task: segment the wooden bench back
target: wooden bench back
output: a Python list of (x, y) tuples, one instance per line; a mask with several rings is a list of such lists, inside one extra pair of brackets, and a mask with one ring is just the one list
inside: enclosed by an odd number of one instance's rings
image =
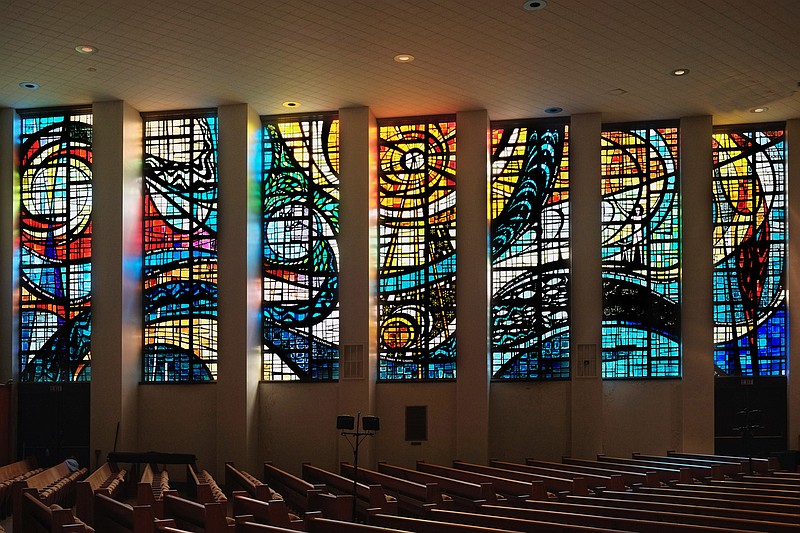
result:
[(527, 482), (497, 477), (491, 475), (479, 473), (427, 463), (423, 461), (417, 461), (416, 467), (419, 471), (442, 476), (450, 477), (473, 483), (491, 483), (497, 491), (507, 497), (511, 497), (519, 499), (547, 499), (547, 493), (542, 481), (535, 481)]

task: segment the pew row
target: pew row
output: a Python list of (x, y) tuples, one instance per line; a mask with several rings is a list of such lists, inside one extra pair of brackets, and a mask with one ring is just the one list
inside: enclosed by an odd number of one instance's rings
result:
[(106, 462), (85, 479), (76, 483), (76, 504), (75, 511), (77, 516), (86, 523), (94, 527), (94, 494), (100, 492), (117, 500), (124, 491), (127, 471), (119, 468), (117, 464)]
[(452, 498), (454, 507), (467, 510), (471, 510), (487, 503), (496, 503), (498, 498), (492, 483), (483, 481), (479, 482), (472, 482), (459, 479), (406, 468), (389, 464), (384, 462), (378, 462), (378, 472), (391, 476), (420, 484), (431, 483), (436, 483), (444, 493)]
[(617, 474), (576, 473), (570, 470), (566, 469), (557, 468), (553, 466), (542, 466), (527, 464), (520, 464), (496, 460), (490, 460), (490, 466), (501, 469), (547, 476), (552, 476), (561, 478), (574, 479), (578, 477), (585, 479), (588, 487), (595, 491), (606, 490), (625, 490), (626, 486), (621, 475)]
[[(378, 484), (367, 484), (359, 482), (355, 484), (356, 504), (357, 513), (363, 518), (372, 512), (380, 512), (386, 514), (398, 514), (398, 503), (396, 498), (385, 493), (382, 486)], [(314, 466), (305, 462), (302, 466), (302, 476), (305, 480), (318, 485), (324, 485), (330, 492), (335, 494), (352, 496), (354, 487), (353, 481), (341, 475)]]
[(332, 519), (346, 520), (352, 517), (352, 498), (347, 495), (339, 495), (325, 492), (324, 487), (312, 484), (301, 478), (277, 468), (270, 462), (265, 462), (264, 467), (264, 481), (277, 492), (281, 494), (291, 509), (303, 514), (310, 512), (320, 511), (324, 517)]
[(156, 464), (148, 463), (145, 466), (137, 486), (137, 498), (136, 500), (138, 505), (148, 505), (153, 507), (156, 517), (160, 518), (164, 518), (163, 509), (163, 500), (164, 494), (170, 490), (169, 481), (169, 475), (166, 469), (160, 470)]
[(19, 461), (2, 466), (0, 466), (0, 519), (4, 518), (10, 514), (11, 510), (11, 487), (14, 482), (23, 480), (28, 478), (43, 471), (43, 468), (38, 468), (36, 460), (32, 456)]
[(220, 503), (227, 503), (227, 498), (217, 483), (207, 470), (197, 470), (193, 465), (187, 464), (187, 480), (189, 483), (189, 489), (194, 497), (195, 501), (202, 504), (215, 502)]
[(156, 519), (153, 508), (149, 506), (133, 506), (116, 500), (101, 492), (96, 492), (94, 496), (94, 526), (99, 533), (154, 533), (159, 530), (159, 526), (168, 527), (175, 527), (175, 521), (170, 519)]
[(225, 462), (225, 485), (226, 489), (230, 494), (234, 491), (243, 491), (253, 498), (264, 501), (268, 501), (281, 498), (281, 496), (267, 485), (253, 475), (246, 471), (236, 468), (233, 462)]
[(266, 501), (259, 500), (251, 497), (244, 491), (233, 491), (231, 501), (232, 505), (231, 509), (231, 513), (234, 518), (238, 517), (247, 516), (251, 517), (253, 522), (284, 528), (290, 530), (304, 530), (304, 521), (296, 515), (290, 513), (285, 501), (281, 499)]
[(199, 529), (205, 533), (221, 533), (232, 532), (236, 529), (233, 521), (228, 519), (226, 506), (218, 502), (202, 504), (177, 496), (170, 491), (163, 495), (163, 507), (164, 517), (175, 521), (176, 527), (186, 527)]
[(491, 483), (495, 490), (505, 498), (523, 501), (530, 499), (547, 499), (547, 492), (542, 481), (534, 481), (526, 482), (453, 468), (436, 465), (422, 461), (417, 461), (416, 466), (417, 470), (429, 473), (475, 483)]
[(571, 494), (582, 495), (589, 495), (588, 484), (585, 478), (581, 477), (560, 477), (507, 470), (499, 468), (479, 465), (462, 461), (454, 461), (453, 466), (459, 469), (513, 479), (526, 482), (543, 481), (546, 491), (555, 495)]
[[(441, 488), (435, 483), (420, 483), (406, 480), (368, 469), (358, 468), (358, 479), (369, 484), (380, 485), (386, 494), (395, 498), (397, 502), (399, 511), (412, 516), (425, 517), (432, 507), (450, 506), (452, 502), (451, 498), (442, 494)], [(340, 463), (341, 475), (352, 481), (355, 475), (354, 466), (348, 463)]]
[(75, 517), (70, 509), (65, 509), (56, 504), (46, 505), (39, 499), (37, 488), (27, 488), (22, 490), (20, 497), (19, 510), (15, 509), (13, 526), (13, 533), (64, 533), (68, 532), (93, 533), (95, 530)]

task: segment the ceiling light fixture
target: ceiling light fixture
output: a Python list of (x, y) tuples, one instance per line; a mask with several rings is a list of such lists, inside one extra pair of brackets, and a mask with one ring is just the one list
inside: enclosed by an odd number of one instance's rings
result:
[(18, 85), (22, 88), (30, 90), (36, 90), (40, 88), (40, 84), (33, 82), (22, 82)]
[(534, 11), (543, 9), (547, 6), (547, 2), (544, 0), (527, 0), (522, 4), (522, 8), (529, 11)]
[(80, 54), (89, 55), (97, 52), (98, 50), (95, 46), (89, 45), (79, 45), (74, 47), (74, 50)]
[(399, 63), (408, 63), (413, 62), (415, 58), (413, 55), (405, 53), (401, 53), (394, 56), (393, 60)]
[(750, 110), (750, 112), (755, 113), (763, 113), (767, 111), (768, 111), (769, 108), (765, 106), (759, 106), (761, 107), (756, 107)]
[(288, 108), (296, 108), (300, 106), (300, 102), (296, 101), (286, 101), (282, 103), (282, 106)]
[(559, 113), (563, 111), (563, 108), (559, 107), (549, 107), (545, 109), (544, 108), (544, 112), (550, 114), (555, 114)]
[(678, 77), (687, 75), (690, 72), (688, 68), (678, 68), (671, 71), (671, 75), (674, 76)]

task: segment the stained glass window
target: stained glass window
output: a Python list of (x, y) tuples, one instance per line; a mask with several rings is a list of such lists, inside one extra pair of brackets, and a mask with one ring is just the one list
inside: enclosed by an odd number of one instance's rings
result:
[(747, 376), (786, 375), (787, 325), (785, 279), (786, 255), (786, 197), (785, 147), (783, 125), (750, 125), (740, 127), (716, 128), (713, 135), (714, 189), (714, 275), (713, 296), (714, 300), (715, 342), (714, 358), (716, 371), (719, 375)]
[(602, 377), (614, 378), (679, 377), (681, 372), (680, 357), (680, 239), (681, 217), (679, 198), (678, 125), (661, 125), (607, 126), (602, 133), (602, 280), (603, 302), (602, 341)]
[(143, 115), (145, 131), (144, 141), (145, 165), (143, 220), (144, 272), (144, 346), (143, 381), (189, 382), (215, 380), (217, 375), (217, 229), (218, 222), (217, 129), (216, 112), (163, 115)]
[(281, 117), (264, 119), (263, 234), (263, 345), (263, 380), (333, 381), (338, 378), (339, 334), (339, 278), (337, 237), (339, 233), (339, 122), (334, 114), (312, 117)]
[(20, 254), (20, 381), (31, 382), (90, 381), (91, 366), (90, 334), (91, 330), (92, 148), (92, 118), (90, 110), (76, 109), (62, 112), (34, 113), (21, 113), (20, 166), (20, 225), (19, 232)]
[(569, 288), (570, 280), (569, 228), (568, 125), (561, 123), (528, 121), (523, 123), (492, 123), (491, 231), (492, 300), (491, 321), (492, 354), (491, 369), (493, 379), (524, 379), (528, 380), (570, 378)]
[(439, 119), (414, 119), (379, 122), (379, 380), (413, 380), (452, 379), (456, 377), (456, 316), (455, 297), (456, 265), (455, 242), (456, 128), (455, 121), (448, 117)]

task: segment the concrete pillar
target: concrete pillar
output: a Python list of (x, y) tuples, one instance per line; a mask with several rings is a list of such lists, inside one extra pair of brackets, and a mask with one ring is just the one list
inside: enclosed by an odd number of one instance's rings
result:
[(18, 208), (18, 185), (16, 177), (16, 154), (19, 141), (19, 130), (14, 109), (0, 109), (0, 290), (2, 305), (0, 309), (0, 384), (16, 377), (18, 373), (17, 348), (19, 340), (16, 308), (18, 300), (17, 278), (19, 265), (16, 255)]
[(258, 436), (258, 383), (261, 378), (260, 261), (261, 246), (260, 191), (261, 122), (257, 113), (248, 104), (232, 104), (218, 108), (219, 132), (218, 157), (219, 194), (218, 207), (218, 366), (216, 427), (217, 453), (216, 470), (219, 476), (224, 470), (224, 461), (233, 461), (247, 470), (257, 472), (260, 459), (257, 452)]
[(141, 275), (141, 229), (142, 123), (139, 112), (123, 101), (94, 103), (93, 110), (92, 299), (92, 361), (90, 458), (99, 450), (101, 459), (116, 445), (118, 451), (136, 450), (138, 446), (138, 384), (141, 378), (142, 318), (140, 279)]
[[(377, 124), (368, 107), (339, 109), (340, 129), (340, 224), (339, 246), (340, 254), (340, 341), (341, 351), (349, 350), (363, 354), (364, 373), (361, 379), (340, 379), (338, 389), (338, 408), (340, 414), (376, 414), (375, 384), (377, 377), (377, 313), (376, 302), (377, 278)], [(367, 439), (359, 450), (359, 465), (369, 467), (375, 462), (375, 439)], [(337, 438), (339, 460), (353, 462), (352, 450), (343, 438)], [(335, 428), (335, 420), (330, 420), (331, 428)]]
[(485, 109), (457, 113), (457, 185), (456, 202), (457, 218), (456, 241), (457, 273), (457, 293), (456, 298), (457, 324), (456, 455), (463, 460), (484, 464), (488, 461), (489, 435), (489, 332), (488, 227), (489, 223), (488, 202), (488, 183), (490, 158), (488, 113)]
[(692, 452), (713, 453), (714, 445), (713, 302), (712, 298), (713, 266), (712, 238), (713, 172), (712, 147), (712, 116), (699, 116), (680, 119), (680, 153), (682, 213), (682, 306), (681, 327), (683, 364), (681, 389), (682, 407), (681, 441), (683, 450)]
[(599, 113), (575, 115), (571, 117), (569, 135), (570, 167), (570, 198), (571, 250), (580, 260), (573, 259), (571, 275), (571, 330), (571, 389), (570, 454), (575, 457), (593, 457), (603, 451), (603, 384), (601, 378), (601, 331), (603, 303), (601, 277), (601, 132), (601, 117)]
[[(800, 322), (800, 263), (800, 214), (800, 204), (795, 197), (800, 196), (800, 119), (793, 119), (786, 122), (786, 151), (788, 164), (787, 177), (788, 234), (789, 238), (786, 279), (789, 323), (789, 331), (800, 332)], [(789, 340), (787, 376), (788, 380), (788, 448), (792, 450), (800, 450), (800, 334), (790, 335)]]

